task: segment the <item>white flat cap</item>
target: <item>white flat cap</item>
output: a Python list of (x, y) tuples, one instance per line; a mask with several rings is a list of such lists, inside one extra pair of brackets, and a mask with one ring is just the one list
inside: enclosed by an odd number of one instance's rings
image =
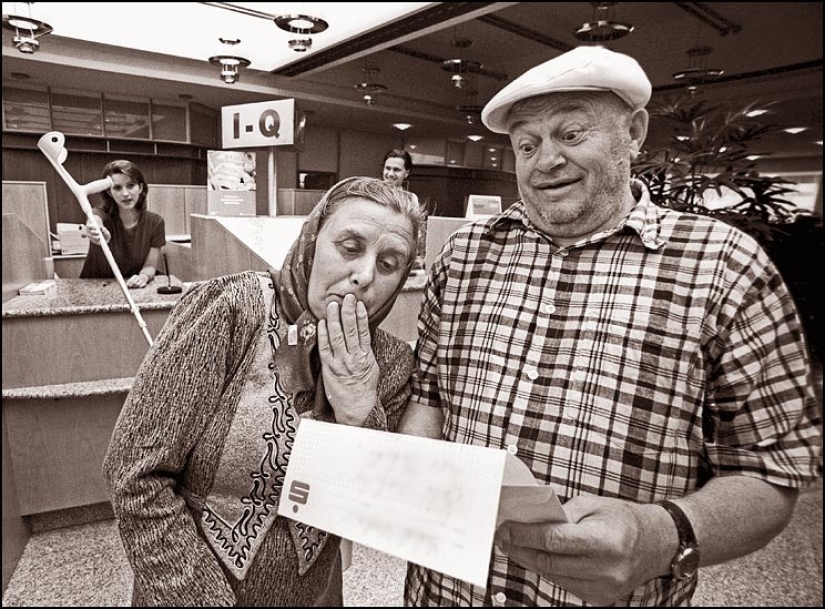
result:
[(652, 90), (651, 84), (645, 73), (636, 60), (629, 56), (612, 51), (600, 46), (583, 46), (578, 47), (527, 71), (501, 90), (487, 103), (482, 112), (481, 119), (485, 126), (493, 132), (507, 133), (507, 118), (513, 104), (523, 99), (550, 93), (576, 91), (613, 91), (634, 110), (643, 108), (650, 99)]

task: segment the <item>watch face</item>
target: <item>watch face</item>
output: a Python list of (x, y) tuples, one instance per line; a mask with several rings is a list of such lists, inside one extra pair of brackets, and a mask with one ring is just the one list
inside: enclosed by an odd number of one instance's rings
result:
[(673, 565), (673, 573), (675, 578), (680, 580), (692, 577), (698, 569), (700, 559), (699, 552), (694, 548), (686, 548), (677, 555)]

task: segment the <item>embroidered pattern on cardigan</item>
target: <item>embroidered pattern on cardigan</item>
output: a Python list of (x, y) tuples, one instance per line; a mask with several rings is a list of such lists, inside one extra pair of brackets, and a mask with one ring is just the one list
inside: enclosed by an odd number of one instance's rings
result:
[[(267, 398), (272, 412), (271, 426), (263, 433), (265, 449), (257, 470), (250, 473), (252, 485), (247, 496), (237, 498), (243, 506), (241, 517), (233, 523), (222, 517), (207, 503), (204, 507), (202, 518), (204, 532), (218, 555), (237, 578), (243, 580), (262, 542), (275, 519), (289, 458), (297, 429), (298, 416), (292, 402), (292, 395), (285, 391), (271, 364), (269, 368), (273, 375), (272, 394)], [(326, 532), (289, 520), (291, 534), (298, 558), (299, 573), (303, 576), (316, 560), (328, 536)], [(275, 306), (271, 306), (267, 322), (266, 339), (273, 351), (280, 345), (279, 333), (280, 319)]]

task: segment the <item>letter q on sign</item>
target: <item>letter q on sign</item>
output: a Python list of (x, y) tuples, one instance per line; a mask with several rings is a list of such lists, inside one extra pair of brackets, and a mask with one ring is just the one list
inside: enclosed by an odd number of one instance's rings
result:
[(259, 128), (262, 134), (268, 137), (273, 137), (278, 138), (279, 134), (278, 132), (280, 127), (280, 117), (277, 111), (269, 109), (271, 110), (265, 110), (261, 115), (259, 119)]

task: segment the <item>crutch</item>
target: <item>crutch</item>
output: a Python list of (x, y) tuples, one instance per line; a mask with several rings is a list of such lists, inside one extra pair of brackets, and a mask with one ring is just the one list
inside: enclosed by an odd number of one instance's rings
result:
[[(85, 185), (79, 185), (62, 165), (68, 156), (68, 152), (65, 147), (65, 137), (63, 133), (55, 131), (43, 135), (38, 142), (38, 146), (68, 186), (78, 201), (87, 218), (100, 228), (88, 199), (88, 195), (99, 193), (113, 186), (112, 180), (108, 177), (91, 182)], [(136, 304), (133, 299), (101, 230), (100, 246), (119, 285), (150, 347), (153, 343), (151, 336)]]

